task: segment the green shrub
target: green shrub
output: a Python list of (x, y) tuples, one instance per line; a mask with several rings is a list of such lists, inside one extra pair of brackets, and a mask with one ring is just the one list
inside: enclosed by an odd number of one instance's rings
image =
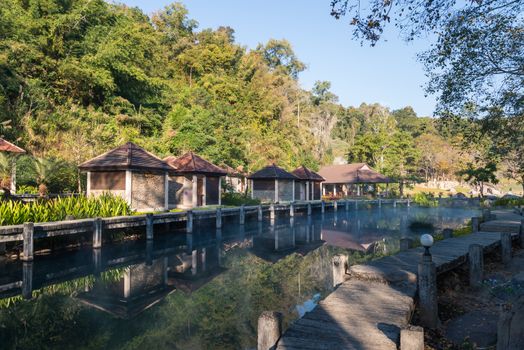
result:
[(225, 192), (222, 196), (222, 204), (225, 205), (229, 206), (252, 205), (256, 205), (260, 204), (260, 200), (256, 199), (252, 199), (248, 196), (246, 194), (234, 192)]
[(418, 205), (428, 207), (434, 207), (438, 206), (438, 202), (439, 201), (434, 198), (433, 194), (429, 193), (421, 192), (417, 192), (419, 193), (415, 193), (413, 197), (413, 201)]
[(17, 187), (17, 194), (38, 194), (39, 192), (37, 187), (36, 186), (26, 185), (22, 185)]
[(495, 200), (493, 204), (495, 206), (506, 206), (510, 207), (524, 205), (524, 198), (500, 198), (496, 200)]
[(123, 198), (109, 194), (104, 194), (97, 197), (76, 196), (78, 197), (61, 197), (49, 200), (39, 200), (34, 202), (26, 203), (9, 200), (0, 202), (0, 225), (10, 225), (21, 224), (25, 222), (47, 222), (64, 220), (66, 216), (70, 215), (77, 219), (99, 217), (107, 217), (125, 215), (131, 215), (132, 211), (129, 205)]

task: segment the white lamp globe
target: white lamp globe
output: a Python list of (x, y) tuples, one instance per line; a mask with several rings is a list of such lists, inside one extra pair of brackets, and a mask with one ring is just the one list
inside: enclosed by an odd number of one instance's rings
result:
[(420, 241), (421, 245), (428, 248), (432, 246), (434, 241), (433, 237), (429, 234), (423, 234), (422, 236), (421, 234)]

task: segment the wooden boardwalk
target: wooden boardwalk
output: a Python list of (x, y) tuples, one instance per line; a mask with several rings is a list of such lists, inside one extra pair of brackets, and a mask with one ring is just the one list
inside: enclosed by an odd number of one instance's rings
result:
[[(417, 291), (417, 267), (424, 249), (420, 247), (376, 260), (364, 265), (351, 266), (349, 270), (349, 279), (344, 282), (312, 311), (291, 325), (278, 342), (277, 349), (344, 349), (375, 350), (396, 350), (399, 343), (400, 329), (408, 325), (415, 308), (415, 299)], [(484, 223), (480, 232), (469, 235), (436, 242), (430, 250), (437, 268), (437, 273), (442, 273), (453, 269), (466, 261), (470, 244), (481, 244), (486, 252), (500, 247), (500, 231), (512, 232), (515, 240), (518, 236), (518, 231), (522, 217), (504, 212), (496, 212), (497, 220)]]

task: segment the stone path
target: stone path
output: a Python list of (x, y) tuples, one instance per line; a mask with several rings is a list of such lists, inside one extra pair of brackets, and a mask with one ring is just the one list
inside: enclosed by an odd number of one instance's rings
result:
[[(416, 248), (398, 254), (373, 261), (365, 265), (352, 266), (349, 270), (350, 279), (344, 282), (312, 311), (291, 325), (278, 342), (277, 349), (327, 349), (394, 350), (399, 342), (400, 329), (408, 325), (415, 307), (415, 298), (417, 286), (417, 266), (424, 249)], [(466, 261), (469, 246), (474, 243), (482, 245), (485, 251), (496, 249), (500, 244), (500, 230), (496, 232), (498, 228), (503, 228), (517, 236), (519, 227), (514, 225), (522, 217), (497, 212), (497, 224), (485, 223), (481, 232), (466, 236), (439, 241), (430, 249), (439, 274), (459, 266)]]

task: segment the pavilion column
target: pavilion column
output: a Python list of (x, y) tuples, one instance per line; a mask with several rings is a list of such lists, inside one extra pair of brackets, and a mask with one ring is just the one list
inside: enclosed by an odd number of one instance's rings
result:
[(192, 207), (197, 207), (198, 205), (198, 179), (197, 175), (193, 175), (192, 178)]
[(360, 196), (361, 194), (361, 189), (360, 184), (357, 184), (357, 196)]
[(132, 205), (132, 171), (128, 170), (126, 170), (125, 189), (125, 198), (129, 205)]
[(275, 179), (275, 189), (274, 202), (277, 203), (278, 201), (279, 196), (278, 192), (279, 190), (279, 186), (278, 179)]
[(325, 197), (325, 185), (323, 184), (321, 184), (321, 196), (324, 195)]
[(89, 171), (87, 172), (86, 187), (86, 196), (89, 196), (91, 191), (91, 172)]
[(333, 196), (336, 197), (337, 195), (337, 191), (336, 184), (333, 184)]
[(10, 179), (10, 190), (12, 194), (15, 194), (16, 192), (16, 156), (12, 158), (11, 174)]
[[(207, 194), (206, 187), (207, 179), (205, 175), (203, 177), (203, 193), (202, 206), (206, 206), (207, 204)], [(218, 193), (220, 199), (220, 176), (219, 178), (219, 191)], [(219, 198), (219, 202), (220, 204), (220, 200)]]
[(250, 180), (251, 186), (250, 184), (251, 190), (251, 199), (254, 199), (254, 180), (252, 179)]
[(292, 180), (292, 202), (296, 201), (295, 200), (295, 180)]
[(165, 173), (164, 188), (164, 192), (165, 196), (164, 201), (164, 210), (167, 211), (169, 210), (169, 176), (168, 172)]
[(308, 201), (310, 200), (310, 181), (306, 181), (306, 189), (305, 200)]
[(222, 193), (221, 188), (222, 177), (219, 176), (218, 181), (218, 204), (220, 207), (221, 203), (221, 197)]

